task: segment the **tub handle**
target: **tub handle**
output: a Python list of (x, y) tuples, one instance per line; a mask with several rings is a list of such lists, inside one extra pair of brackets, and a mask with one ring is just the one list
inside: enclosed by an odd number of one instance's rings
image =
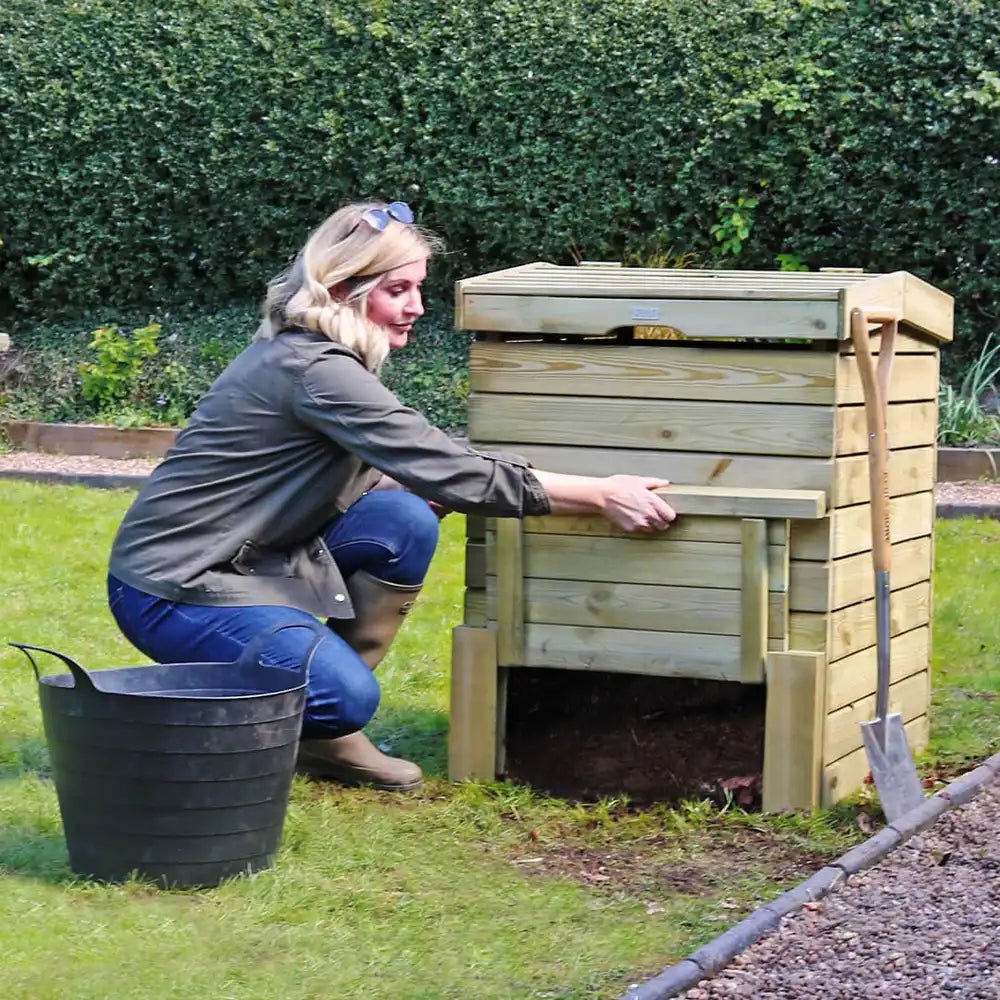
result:
[(35, 645), (13, 642), (9, 642), (10, 646), (20, 649), (27, 657), (31, 663), (39, 684), (41, 680), (41, 675), (35, 659), (29, 651), (44, 652), (56, 657), (67, 665), (74, 679), (74, 687), (96, 694), (100, 692), (94, 683), (88, 671), (76, 661), (67, 655), (48, 648)]

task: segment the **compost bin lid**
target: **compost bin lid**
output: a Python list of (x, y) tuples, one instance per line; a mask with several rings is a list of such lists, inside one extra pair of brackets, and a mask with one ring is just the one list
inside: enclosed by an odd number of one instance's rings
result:
[(897, 310), (905, 327), (939, 342), (952, 339), (954, 305), (952, 297), (906, 271), (875, 275), (844, 268), (805, 272), (627, 268), (611, 263), (585, 262), (573, 267), (536, 262), (461, 280), (456, 285), (456, 326), (462, 330), (603, 336), (618, 328), (640, 325), (675, 327), (684, 336), (842, 341), (850, 336), (849, 311), (856, 308)]

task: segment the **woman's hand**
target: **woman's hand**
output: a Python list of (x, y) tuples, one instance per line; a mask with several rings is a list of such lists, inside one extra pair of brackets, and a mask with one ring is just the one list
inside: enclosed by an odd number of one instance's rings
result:
[(534, 469), (533, 473), (546, 491), (552, 514), (599, 513), (624, 531), (652, 533), (665, 530), (675, 518), (675, 511), (654, 490), (668, 486), (670, 481), (653, 477), (619, 474), (603, 477), (594, 477), (555, 473)]
[(625, 531), (634, 532), (654, 533), (666, 530), (676, 517), (675, 512), (665, 500), (652, 491), (669, 485), (669, 481), (648, 477), (619, 474), (607, 477), (601, 481), (604, 487), (604, 498), (601, 513), (609, 521)]

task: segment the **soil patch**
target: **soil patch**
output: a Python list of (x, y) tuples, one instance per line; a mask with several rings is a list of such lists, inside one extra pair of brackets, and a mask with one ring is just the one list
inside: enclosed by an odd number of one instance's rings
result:
[(660, 899), (678, 894), (693, 895), (724, 891), (748, 877), (764, 877), (777, 883), (796, 883), (812, 874), (826, 863), (826, 857), (814, 851), (805, 850), (768, 833), (750, 828), (700, 836), (685, 835), (683, 845), (664, 837), (646, 838), (632, 844), (600, 846), (565, 844), (518, 852), (511, 862), (526, 874), (569, 878), (590, 886), (649, 899)]
[(764, 686), (599, 672), (519, 668), (508, 671), (506, 776), (554, 795), (589, 800), (624, 794), (635, 803), (710, 798), (720, 802), (730, 798), (747, 809), (759, 805), (763, 756), (765, 692)]

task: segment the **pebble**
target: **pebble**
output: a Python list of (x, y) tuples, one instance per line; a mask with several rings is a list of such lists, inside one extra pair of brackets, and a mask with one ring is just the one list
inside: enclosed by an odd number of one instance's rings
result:
[(817, 998), (824, 1000), (1000, 1000), (1000, 782), (995, 782), (967, 804), (944, 815), (930, 830), (910, 840), (875, 867), (841, 882), (821, 903), (807, 904), (737, 958), (727, 969), (680, 995), (687, 1000), (730, 1000), (735, 997), (774, 1000)]

